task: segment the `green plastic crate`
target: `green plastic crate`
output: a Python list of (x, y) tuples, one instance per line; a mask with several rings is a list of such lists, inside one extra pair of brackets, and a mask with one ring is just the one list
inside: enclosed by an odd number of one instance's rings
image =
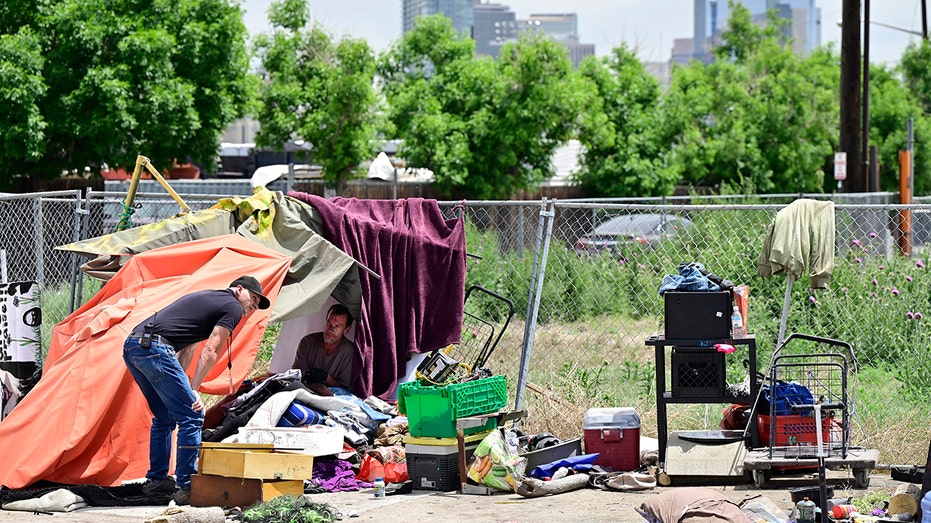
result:
[[(504, 376), (494, 376), (487, 378), (443, 386), (423, 385), (418, 381), (404, 383), (399, 386), (398, 403), (398, 410), (407, 416), (410, 434), (414, 436), (441, 437), (457, 437), (456, 420), (460, 418), (496, 412), (505, 406), (507, 397), (507, 384)], [(496, 428), (498, 420), (490, 418), (484, 425), (464, 429), (464, 434), (471, 434)]]

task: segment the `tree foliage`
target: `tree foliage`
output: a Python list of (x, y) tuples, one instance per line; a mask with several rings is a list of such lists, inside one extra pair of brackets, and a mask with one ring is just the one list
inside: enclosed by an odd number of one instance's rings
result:
[(824, 189), (826, 161), (837, 145), (837, 74), (825, 67), (831, 59), (830, 54), (818, 53), (802, 61), (782, 41), (778, 30), (758, 28), (749, 23), (749, 12), (743, 6), (735, 5), (717, 62), (705, 66), (696, 62), (674, 70), (672, 84), (664, 100), (666, 135), (670, 143), (669, 163), (678, 167), (685, 182), (705, 186), (730, 186), (741, 192), (805, 191), (820, 192)]
[(14, 34), (0, 34), (0, 86), (0, 133), (0, 166), (10, 166), (6, 171), (6, 175), (21, 174), (13, 166), (37, 161), (44, 152), (46, 123), (38, 104), (46, 89), (41, 73), (45, 61), (39, 49), (39, 39), (30, 28), (26, 27)]
[(653, 196), (670, 194), (680, 173), (666, 165), (665, 148), (660, 136), (663, 113), (660, 106), (661, 93), (659, 83), (646, 70), (633, 51), (623, 45), (614, 49), (609, 57), (602, 59), (589, 59), (583, 62), (580, 73), (592, 83), (591, 90), (597, 94), (595, 102), (582, 126), (580, 138), (584, 151), (580, 159), (583, 170), (577, 177), (587, 194), (616, 197), (629, 196)]
[(899, 152), (906, 149), (908, 140), (907, 131), (908, 119), (913, 119), (914, 130), (913, 187), (915, 194), (931, 194), (931, 163), (925, 160), (931, 157), (931, 122), (922, 112), (922, 106), (914, 93), (910, 91), (898, 78), (894, 70), (881, 66), (873, 66), (870, 71), (870, 143), (877, 146), (880, 169), (880, 191), (899, 191)]
[[(215, 158), (219, 136), (233, 119), (241, 114), (248, 97), (246, 35), (239, 7), (227, 0), (155, 0), (143, 2), (128, 0), (48, 0), (35, 4), (34, 10), (16, 8), (25, 2), (8, 2), (0, 14), (0, 28), (8, 32), (17, 25), (26, 25), (36, 37), (35, 48), (44, 58), (40, 72), (8, 85), (15, 89), (27, 88), (38, 77), (47, 86), (36, 91), (34, 104), (39, 113), (32, 119), (45, 121), (45, 155), (39, 159), (33, 155), (23, 162), (2, 161), (0, 171), (7, 174), (22, 172), (52, 177), (64, 170), (105, 163), (132, 166), (138, 153), (149, 157), (157, 167), (166, 168), (187, 158), (204, 163)], [(2, 159), (14, 158), (8, 151)]]
[(388, 115), (402, 144), (399, 152), (411, 166), (429, 168), (436, 174), (436, 186), (447, 196), (477, 198), (508, 198), (517, 190), (530, 188), (550, 175), (552, 152), (575, 134), (583, 114), (593, 99), (582, 87), (581, 79), (572, 69), (566, 50), (560, 45), (537, 34), (524, 34), (518, 41), (503, 46), (497, 61), (487, 57), (475, 57), (473, 41), (456, 34), (449, 20), (443, 16), (419, 17), (413, 28), (380, 61), (379, 72), (384, 81), (384, 92), (389, 106)]
[(261, 128), (256, 140), (259, 145), (280, 148), (290, 139), (301, 139), (312, 145), (310, 159), (322, 166), (325, 179), (335, 183), (339, 192), (361, 162), (374, 156), (378, 125), (377, 100), (374, 88), (375, 56), (364, 40), (345, 37), (335, 42), (320, 25), (309, 26), (310, 12), (306, 0), (282, 0), (272, 4), (269, 14), (275, 33), (257, 39), (256, 47), (262, 63), (264, 84), (260, 94), (262, 105), (258, 115)]

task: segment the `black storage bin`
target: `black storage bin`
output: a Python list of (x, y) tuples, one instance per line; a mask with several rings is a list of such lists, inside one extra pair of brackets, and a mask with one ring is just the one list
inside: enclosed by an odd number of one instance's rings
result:
[(726, 384), (726, 372), (724, 354), (711, 347), (672, 347), (671, 370), (672, 377), (671, 392), (673, 397), (721, 397), (725, 394)]
[(664, 293), (665, 307), (665, 336), (666, 340), (685, 339), (714, 340), (730, 338), (730, 318), (733, 307), (732, 294), (728, 291), (706, 292), (691, 292), (669, 291)]

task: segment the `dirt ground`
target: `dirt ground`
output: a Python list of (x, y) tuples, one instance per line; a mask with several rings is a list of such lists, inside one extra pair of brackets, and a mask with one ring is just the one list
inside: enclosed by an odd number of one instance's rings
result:
[[(524, 498), (514, 493), (503, 493), (486, 496), (416, 490), (411, 494), (394, 495), (376, 500), (370, 492), (351, 492), (316, 494), (310, 496), (314, 502), (325, 502), (337, 508), (344, 515), (343, 522), (388, 521), (418, 522), (523, 523), (601, 522), (632, 523), (644, 521), (634, 509), (649, 497), (668, 489), (696, 487), (702, 483), (696, 478), (673, 478), (673, 485), (637, 492), (607, 491), (587, 488), (548, 497)], [(162, 513), (166, 509), (158, 507), (90, 508), (68, 513), (36, 514), (28, 512), (0, 511), (1, 522), (132, 523), (142, 523)], [(723, 495), (735, 502), (758, 495), (765, 496), (789, 512), (792, 505), (790, 489), (802, 486), (817, 486), (817, 481), (807, 476), (793, 476), (788, 478), (774, 478), (762, 491), (750, 483), (727, 485), (702, 485), (721, 491)], [(842, 471), (830, 473), (829, 482), (834, 488), (834, 498), (859, 497), (883, 493), (888, 497), (901, 483), (880, 472), (873, 472), (868, 489), (851, 489), (852, 480)]]

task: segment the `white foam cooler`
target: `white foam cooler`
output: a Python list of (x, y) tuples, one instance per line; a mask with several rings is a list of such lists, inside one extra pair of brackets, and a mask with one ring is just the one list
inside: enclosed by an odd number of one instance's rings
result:
[(583, 418), (585, 452), (589, 454), (600, 453), (594, 463), (614, 471), (632, 471), (638, 469), (640, 465), (640, 417), (634, 409), (629, 407), (618, 408), (593, 408), (588, 410)]
[(321, 456), (337, 454), (342, 452), (345, 433), (343, 428), (317, 424), (304, 427), (293, 427), (289, 428), (277, 427), (242, 427), (238, 430), (237, 441), (244, 443), (272, 443), (276, 449), (297, 449), (301, 452), (317, 456)]

